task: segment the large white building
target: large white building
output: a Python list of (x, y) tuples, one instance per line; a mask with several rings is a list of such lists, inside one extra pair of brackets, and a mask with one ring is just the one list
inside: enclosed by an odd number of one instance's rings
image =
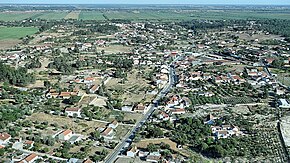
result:
[(278, 101), (279, 105), (279, 107), (282, 108), (290, 108), (290, 102), (286, 99), (279, 99), (279, 103)]

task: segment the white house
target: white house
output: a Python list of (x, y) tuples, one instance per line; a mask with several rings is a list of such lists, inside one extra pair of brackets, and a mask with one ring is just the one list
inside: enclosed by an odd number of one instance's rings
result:
[(282, 108), (290, 108), (290, 104), (288, 100), (286, 99), (279, 99), (279, 103), (278, 101), (279, 105), (279, 107)]
[(127, 152), (127, 156), (130, 157), (135, 157), (139, 150), (138, 150), (136, 146), (134, 146), (130, 147), (130, 148)]
[(72, 132), (71, 130), (67, 129), (68, 130), (64, 130), (62, 133), (61, 132), (58, 136), (60, 140), (65, 140), (65, 141), (70, 139), (71, 138), (73, 133)]
[(81, 108), (66, 108), (65, 111), (65, 113), (69, 116), (73, 117), (75, 114), (77, 117), (81, 117)]
[(147, 163), (148, 162), (152, 162), (157, 163), (159, 162), (161, 158), (161, 154), (158, 152), (154, 152), (150, 153), (146, 158)]
[(119, 124), (118, 123), (115, 119), (114, 121), (112, 121), (109, 125), (109, 127), (114, 129), (118, 127)]
[(3, 145), (8, 143), (11, 138), (11, 135), (10, 135), (6, 133), (1, 133), (0, 136), (0, 145)]

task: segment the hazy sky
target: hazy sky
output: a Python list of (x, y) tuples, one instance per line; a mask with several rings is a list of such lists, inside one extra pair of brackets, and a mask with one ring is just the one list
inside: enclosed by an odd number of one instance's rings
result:
[(23, 3), (50, 4), (248, 4), (267, 5), (290, 5), (290, 0), (0, 0), (0, 3)]

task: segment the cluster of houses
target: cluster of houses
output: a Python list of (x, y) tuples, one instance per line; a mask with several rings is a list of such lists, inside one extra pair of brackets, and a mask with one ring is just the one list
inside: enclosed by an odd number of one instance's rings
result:
[(210, 125), (211, 125), (211, 127), (212, 135), (213, 135), (215, 139), (219, 139), (226, 138), (234, 136), (241, 136), (245, 134), (240, 130), (240, 128), (239, 127), (232, 125), (222, 125), (214, 126), (215, 122), (215, 121), (219, 119), (218, 117), (215, 117), (211, 114), (210, 113), (207, 117), (207, 120), (203, 123)]

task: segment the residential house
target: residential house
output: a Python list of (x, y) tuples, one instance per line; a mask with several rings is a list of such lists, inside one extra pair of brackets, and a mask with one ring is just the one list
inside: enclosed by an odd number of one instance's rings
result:
[(67, 129), (65, 130), (58, 135), (59, 139), (61, 140), (65, 140), (65, 141), (69, 140), (72, 136), (73, 134), (71, 130)]
[(185, 114), (186, 112), (184, 108), (176, 108), (178, 109), (174, 109), (170, 110), (171, 114), (172, 115), (181, 114)]
[(131, 146), (127, 152), (127, 156), (130, 157), (135, 157), (137, 154), (139, 150), (138, 149), (136, 146)]
[(119, 124), (118, 121), (115, 120), (113, 121), (109, 124), (109, 127), (114, 129), (118, 127)]
[(67, 108), (66, 107), (65, 112), (67, 115), (67, 116), (74, 117), (74, 116), (81, 117), (81, 108)]
[(18, 163), (31, 163), (35, 162), (38, 158), (38, 155), (34, 153), (32, 153), (30, 154), (22, 160)]
[(153, 152), (149, 153), (150, 154), (146, 157), (146, 161), (149, 162), (158, 163), (161, 159), (161, 154), (158, 152)]
[(220, 126), (211, 126), (212, 132), (213, 135), (216, 136), (217, 139), (223, 138), (227, 138), (232, 136), (235, 135), (235, 136), (239, 136), (243, 134), (237, 126), (229, 125), (222, 125)]
[(1, 133), (0, 136), (0, 145), (4, 145), (8, 143), (11, 138), (11, 137), (12, 136), (7, 133)]
[(140, 113), (145, 113), (146, 109), (146, 106), (145, 106), (141, 103), (137, 105), (134, 109), (135, 112)]
[(279, 104), (279, 108), (285, 108), (289, 109), (290, 107), (290, 102), (286, 99), (279, 99), (278, 104)]
[(113, 128), (109, 127), (108, 127), (104, 129), (101, 134), (104, 138), (109, 139), (113, 139)]
[(28, 140), (23, 143), (24, 144), (24, 148), (25, 146), (28, 150), (29, 149), (33, 148), (34, 144), (34, 141), (30, 141)]
[(99, 86), (98, 85), (94, 85), (90, 88), (89, 92), (92, 94), (96, 93), (99, 88)]

